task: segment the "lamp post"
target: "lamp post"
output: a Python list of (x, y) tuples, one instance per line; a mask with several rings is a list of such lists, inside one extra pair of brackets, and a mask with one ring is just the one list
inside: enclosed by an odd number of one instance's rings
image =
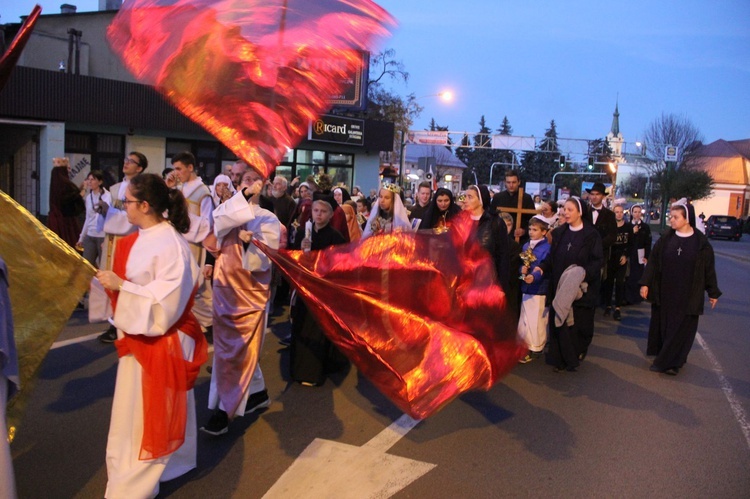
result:
[[(404, 130), (401, 130), (400, 152), (399, 163), (399, 183), (403, 188), (403, 178), (404, 164), (405, 148), (407, 144), (406, 139), (406, 134)], [(440, 97), (445, 102), (451, 102), (454, 96), (452, 91), (448, 90), (444, 90), (435, 94), (430, 94), (414, 98), (411, 102), (415, 102), (418, 100), (429, 97)]]

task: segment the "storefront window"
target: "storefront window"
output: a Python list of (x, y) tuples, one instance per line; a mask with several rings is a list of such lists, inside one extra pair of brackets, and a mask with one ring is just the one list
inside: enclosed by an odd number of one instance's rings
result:
[(344, 185), (349, 191), (351, 188), (352, 180), (352, 176), (353, 168), (346, 168), (328, 167), (327, 172), (331, 177), (333, 185)]
[[(276, 168), (275, 172), (275, 176), (282, 176), (287, 179), (286, 180), (291, 182), (292, 178), (292, 166), (280, 165)], [(301, 179), (302, 182), (305, 179)]]
[(340, 165), (353, 166), (353, 155), (349, 154), (341, 154), (329, 153), (327, 165)]

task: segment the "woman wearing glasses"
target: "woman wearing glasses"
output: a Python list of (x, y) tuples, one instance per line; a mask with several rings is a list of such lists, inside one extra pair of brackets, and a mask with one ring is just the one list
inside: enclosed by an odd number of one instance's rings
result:
[(154, 497), (159, 493), (159, 482), (177, 477), (196, 467), (196, 436), (195, 403), (192, 387), (201, 365), (207, 358), (207, 344), (191, 308), (199, 270), (183, 236), (190, 225), (185, 199), (178, 190), (169, 189), (161, 176), (146, 174), (132, 178), (122, 201), (127, 218), (138, 230), (121, 239), (117, 246), (112, 270), (99, 270), (97, 277), (112, 299), (119, 357), (106, 456), (108, 479), (106, 497)]

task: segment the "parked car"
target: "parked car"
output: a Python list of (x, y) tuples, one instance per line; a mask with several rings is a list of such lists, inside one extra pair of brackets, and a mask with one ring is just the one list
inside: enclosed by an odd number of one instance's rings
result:
[(706, 234), (708, 238), (723, 237), (737, 241), (739, 241), (742, 235), (742, 221), (733, 216), (723, 215), (711, 215), (706, 222)]

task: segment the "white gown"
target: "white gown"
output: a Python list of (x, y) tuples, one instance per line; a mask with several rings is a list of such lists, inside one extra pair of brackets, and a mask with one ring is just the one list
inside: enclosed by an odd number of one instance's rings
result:
[[(185, 240), (167, 221), (147, 229), (140, 229), (138, 238), (132, 247), (126, 267), (126, 280), (120, 292), (114, 319), (120, 339), (124, 333), (162, 336), (181, 316), (190, 299), (199, 271)], [(142, 368), (133, 355), (129, 354), (119, 358), (106, 456), (108, 480), (105, 498), (143, 498), (157, 496), (160, 482), (175, 478), (196, 467), (196, 438), (197, 430), (193, 389), (187, 392), (187, 420), (184, 444), (170, 455), (151, 460), (139, 460), (143, 425)], [(179, 333), (185, 359), (193, 360), (194, 340), (181, 332)]]

